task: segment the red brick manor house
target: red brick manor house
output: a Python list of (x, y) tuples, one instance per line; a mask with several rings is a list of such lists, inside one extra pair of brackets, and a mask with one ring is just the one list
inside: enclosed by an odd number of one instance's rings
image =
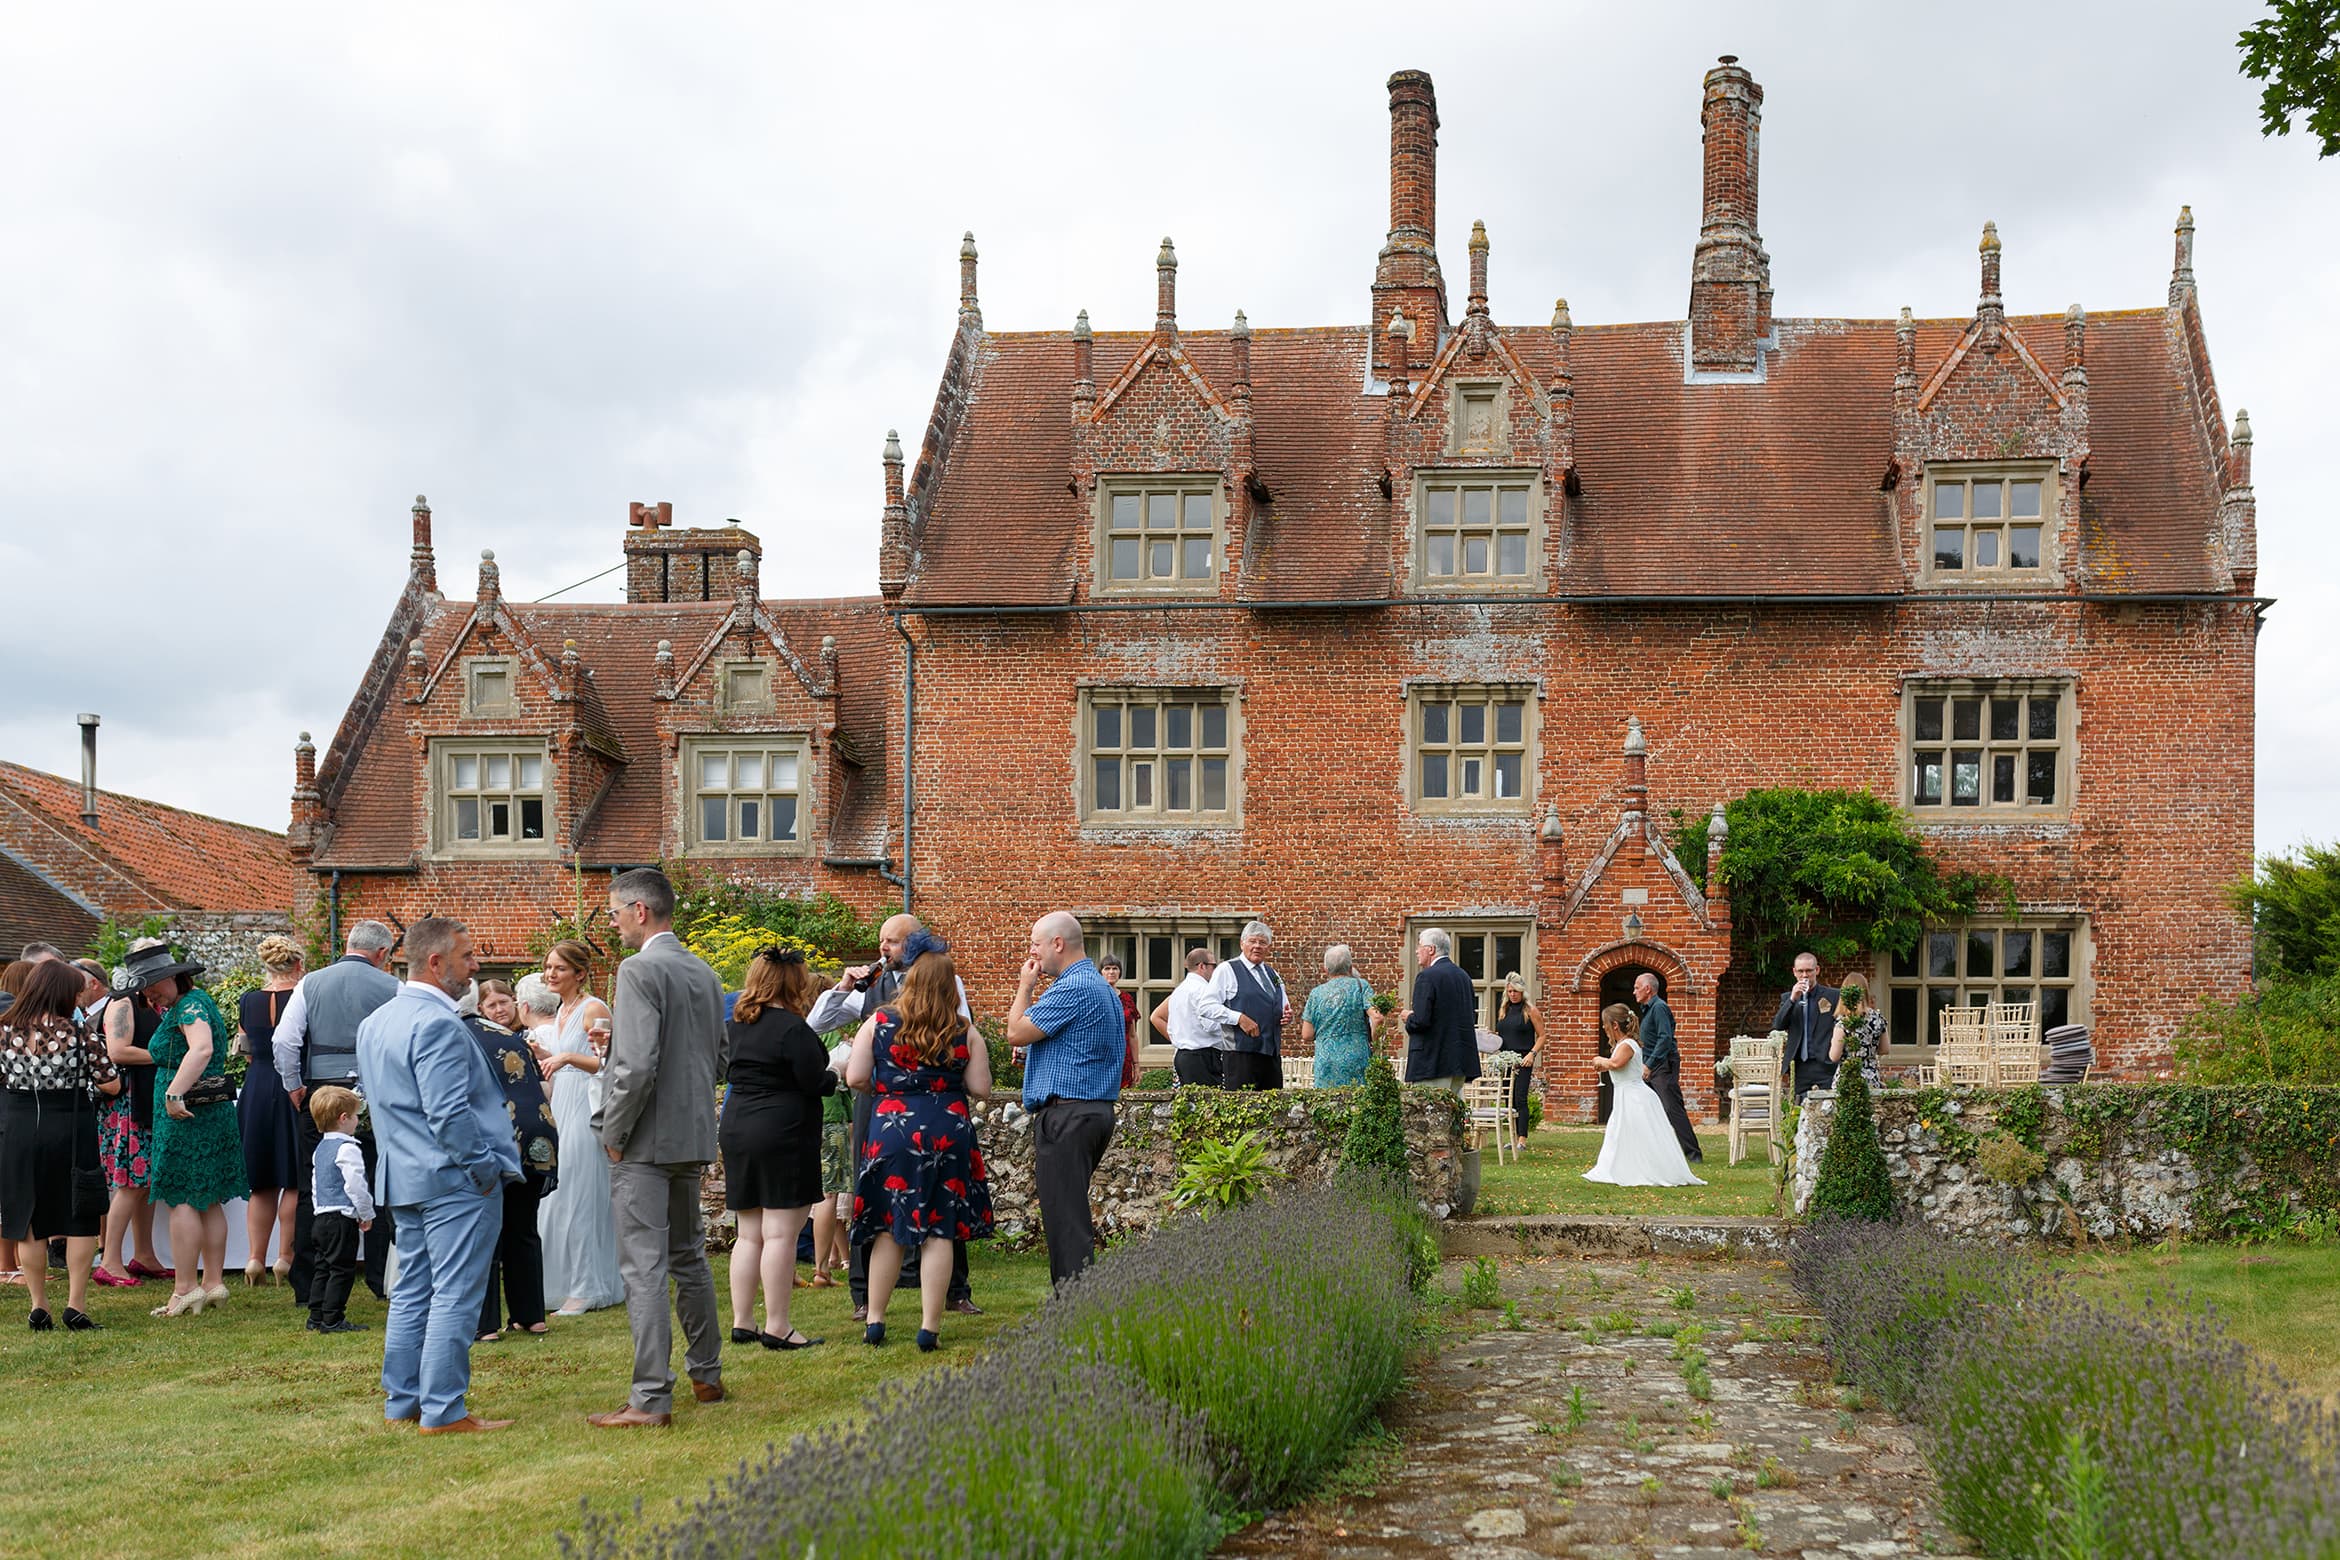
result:
[(2246, 978), (2249, 941), (2219, 891), (2250, 864), (2256, 579), (2248, 420), (2226, 424), (2211, 374), (2183, 213), (2166, 306), (2013, 318), (2002, 307), (1998, 234), (1984, 226), (1977, 302), (1963, 318), (1778, 319), (1756, 212), (1761, 88), (1727, 56), (1703, 83), (1704, 191), (1685, 318), (1634, 325), (1495, 322), (1486, 231), (1474, 224), (1459, 316), (1435, 245), (1437, 102), (1423, 73), (1390, 78), (1390, 216), (1358, 324), (1283, 329), (1183, 327), (1167, 239), (1151, 329), (991, 332), (979, 309), (973, 239), (963, 245), (959, 321), (916, 461), (889, 438), (878, 599), (813, 604), (759, 600), (753, 539), (735, 530), (674, 530), (638, 506), (625, 606), (517, 607), (499, 597), (491, 562), (470, 605), (439, 596), (419, 504), (414, 569), (361, 691), (323, 760), (300, 759), (293, 843), (342, 914), (506, 903), (492, 951), (509, 952), (612, 865), (676, 856), (876, 904), (901, 893), (958, 943), (981, 1008), (1001, 1009), (1032, 917), (1069, 906), (1121, 956), (1144, 1005), (1174, 984), (1183, 947), (1268, 918), (1293, 985), (1312, 984), (1323, 945), (1345, 941), (1380, 988), (1409, 976), (1412, 932), (1445, 926), (1483, 990), (1520, 970), (1561, 1038), (1545, 1067), (1557, 1115), (1593, 1106), (1594, 1011), (1646, 968), (1664, 980), (1692, 1054), (1769, 1013), (1731, 957), (1730, 906), (1669, 852), (1665, 823), (1766, 785), (1860, 786), (1894, 799), (1947, 859), (2011, 877), (2016, 911), (1932, 929), (1915, 957), (1877, 961), (1897, 1057), (1924, 1055), (1931, 1011), (1956, 1001), (2037, 996), (2049, 1021), (2089, 1021), (2114, 1068), (2156, 1067), (2196, 995)]

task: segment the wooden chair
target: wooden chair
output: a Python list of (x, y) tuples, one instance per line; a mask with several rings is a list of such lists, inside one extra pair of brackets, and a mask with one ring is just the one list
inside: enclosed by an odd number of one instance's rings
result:
[(1778, 1138), (1781, 1058), (1784, 1050), (1779, 1040), (1769, 1037), (1734, 1036), (1730, 1041), (1731, 1081), (1728, 1098), (1732, 1101), (1728, 1161), (1735, 1166), (1745, 1155), (1747, 1136), (1759, 1132), (1765, 1137), (1768, 1159), (1776, 1165), (1783, 1154)]
[(1995, 1060), (1984, 1007), (1943, 1009), (1941, 1016), (1941, 1042), (1936, 1066), (1939, 1081), (1946, 1086), (1992, 1086), (1996, 1081)]
[(2035, 1002), (1990, 1004), (1985, 1011), (1996, 1082), (2003, 1087), (2038, 1082), (2041, 1070)]
[(1520, 1152), (1515, 1133), (1508, 1077), (1490, 1075), (1471, 1080), (1464, 1085), (1462, 1095), (1475, 1144), (1483, 1131), (1491, 1132), (1496, 1148), (1499, 1166), (1503, 1162), (1506, 1150), (1515, 1161)]
[(1281, 1075), (1282, 1087), (1288, 1090), (1314, 1088), (1314, 1056), (1297, 1057), (1285, 1056), (1281, 1058)]

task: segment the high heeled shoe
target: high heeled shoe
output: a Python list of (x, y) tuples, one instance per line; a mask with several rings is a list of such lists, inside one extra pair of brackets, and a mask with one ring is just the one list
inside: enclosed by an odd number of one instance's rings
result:
[(271, 1270), (263, 1263), (256, 1258), (247, 1262), (244, 1268), (245, 1281), (248, 1288), (257, 1288), (270, 1280)]
[(223, 1282), (206, 1287), (204, 1291), (206, 1306), (223, 1306), (229, 1298), (229, 1290)]
[(68, 1305), (63, 1312), (63, 1324), (66, 1330), (75, 1332), (101, 1330), (101, 1324), (97, 1323), (85, 1313)]
[(181, 1292), (174, 1293), (167, 1304), (150, 1309), (150, 1315), (157, 1317), (175, 1317), (200, 1313), (207, 1303), (207, 1292), (200, 1287)]
[(290, 1258), (281, 1258), (271, 1266), (270, 1270), (274, 1277), (274, 1281), (279, 1284), (288, 1283), (292, 1265)]

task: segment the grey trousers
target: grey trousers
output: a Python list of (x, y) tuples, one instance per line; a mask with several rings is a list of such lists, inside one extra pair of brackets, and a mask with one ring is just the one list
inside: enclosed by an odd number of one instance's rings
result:
[(643, 1413), (671, 1413), (674, 1384), (672, 1365), (673, 1332), (668, 1299), (669, 1277), (674, 1285), (673, 1311), (681, 1320), (685, 1341), (685, 1367), (692, 1380), (714, 1384), (720, 1380), (722, 1334), (720, 1330), (716, 1294), (706, 1254), (700, 1194), (703, 1164), (666, 1165), (623, 1162), (611, 1165), (610, 1180), (620, 1268), (635, 1351), (630, 1406)]

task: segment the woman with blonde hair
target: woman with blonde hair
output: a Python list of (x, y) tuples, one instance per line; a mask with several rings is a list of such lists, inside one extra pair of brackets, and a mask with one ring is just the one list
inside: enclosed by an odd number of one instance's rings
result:
[(1528, 1134), (1527, 1107), (1541, 1035), (1539, 1011), (1528, 999), (1523, 977), (1515, 971), (1504, 976), (1504, 991), (1495, 1026), (1503, 1051), (1517, 1054), (1520, 1059), (1510, 1074), (1510, 1103), (1514, 1114), (1516, 1138), (1524, 1144)]
[[(719, 1133), (728, 1208), (737, 1216), (737, 1241), (731, 1259), (732, 1343), (760, 1343), (768, 1349), (796, 1350), (822, 1342), (796, 1330), (790, 1318), (797, 1242), (813, 1204), (821, 1198), (822, 1101), (838, 1087), (821, 1042), (804, 1019), (816, 992), (803, 954), (799, 949), (767, 946), (753, 954), (727, 1028), (724, 1077), (729, 1085)], [(754, 1327), (758, 1285), (763, 1290), (766, 1327)]]
[(564, 938), (547, 951), (541, 980), (561, 1000), (538, 1054), (558, 1134), (559, 1185), (539, 1205), (539, 1223), (546, 1297), (562, 1297), (557, 1315), (572, 1317), (624, 1302), (624, 1287), (619, 1271), (608, 1161), (593, 1125), (608, 1042), (609, 1008), (591, 992), (592, 954), (582, 942)]
[(853, 1204), (853, 1242), (870, 1245), (866, 1344), (881, 1345), (885, 1337), (884, 1313), (909, 1248), (919, 1247), (922, 1324), (916, 1341), (923, 1352), (935, 1350), (953, 1267), (952, 1241), (988, 1238), (994, 1221), (984, 1162), (976, 1141), (968, 1100), (989, 1098), (992, 1083), (986, 1051), (959, 1012), (959, 981), (946, 944), (922, 930), (904, 944), (905, 973), (899, 998), (871, 1015), (854, 1037), (847, 1082), (876, 1096)]
[[(248, 1259), (244, 1269), (247, 1285), (258, 1285), (270, 1277), (284, 1282), (292, 1266), (292, 1240), (303, 1168), (295, 1112), (273, 1061), (273, 1034), (303, 973), (304, 955), (299, 945), (281, 934), (262, 938), (256, 951), (265, 974), (263, 987), (240, 996), (235, 1049), (249, 1061), (236, 1106), (250, 1196), (246, 1208)], [(283, 1246), (272, 1267), (266, 1259), (272, 1236), (281, 1230)]]

